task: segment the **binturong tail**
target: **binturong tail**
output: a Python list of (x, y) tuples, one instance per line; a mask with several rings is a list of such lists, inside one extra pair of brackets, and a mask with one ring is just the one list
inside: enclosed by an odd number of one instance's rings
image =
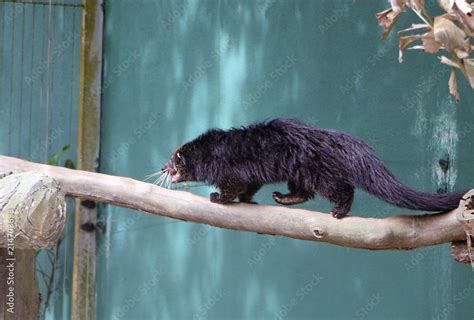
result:
[(360, 177), (356, 183), (359, 187), (385, 201), (398, 207), (415, 210), (434, 211), (448, 211), (457, 208), (462, 197), (466, 194), (467, 190), (463, 190), (447, 193), (442, 193), (434, 194), (416, 191), (399, 182), (385, 166), (381, 160), (374, 157), (371, 162), (367, 171), (364, 172), (364, 177)]

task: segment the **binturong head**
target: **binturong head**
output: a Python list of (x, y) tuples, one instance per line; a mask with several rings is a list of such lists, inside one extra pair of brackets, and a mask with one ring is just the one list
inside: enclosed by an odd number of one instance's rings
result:
[(171, 183), (177, 183), (187, 181), (194, 181), (196, 180), (194, 172), (193, 167), (190, 161), (191, 159), (191, 148), (186, 144), (177, 149), (172, 155), (169, 161), (162, 167), (161, 171), (170, 176), (171, 176)]

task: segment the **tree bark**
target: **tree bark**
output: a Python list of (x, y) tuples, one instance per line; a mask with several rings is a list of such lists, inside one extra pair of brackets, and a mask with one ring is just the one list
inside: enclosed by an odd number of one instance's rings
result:
[(394, 216), (380, 219), (351, 216), (338, 220), (327, 214), (300, 209), (294, 209), (278, 206), (243, 204), (233, 204), (223, 205), (211, 203), (208, 199), (187, 192), (164, 189), (149, 183), (142, 182), (127, 178), (38, 164), (10, 157), (0, 156), (0, 173), (38, 171), (48, 175), (57, 181), (66, 195), (111, 204), (191, 222), (202, 223), (222, 228), (285, 236), (297, 239), (326, 242), (342, 246), (377, 250), (396, 249), (410, 249), (467, 239), (461, 224), (457, 221), (456, 210), (443, 213), (431, 214)]

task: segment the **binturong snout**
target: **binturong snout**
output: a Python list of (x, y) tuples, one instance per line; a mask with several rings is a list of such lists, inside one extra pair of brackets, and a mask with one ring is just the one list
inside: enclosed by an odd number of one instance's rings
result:
[(176, 170), (173, 165), (172, 160), (169, 160), (161, 169), (162, 172), (166, 172), (172, 175), (174, 175), (176, 172)]
[(176, 183), (183, 181), (183, 180), (174, 163), (172, 160), (170, 160), (162, 167), (161, 171), (171, 176), (171, 182)]
[(168, 167), (170, 167), (171, 163), (171, 160), (169, 160), (161, 169), (162, 172), (166, 172)]

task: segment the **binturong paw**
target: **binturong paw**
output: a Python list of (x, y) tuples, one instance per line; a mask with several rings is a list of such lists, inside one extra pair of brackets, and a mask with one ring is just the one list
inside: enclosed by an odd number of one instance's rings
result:
[(272, 193), (272, 197), (274, 200), (276, 202), (280, 204), (285, 204), (283, 200), (284, 196), (279, 192), (276, 191)]
[(214, 203), (220, 203), (220, 194), (218, 192), (214, 192), (210, 194), (210, 201)]
[(347, 216), (348, 216), (349, 213), (347, 211), (336, 208), (334, 208), (331, 212), (332, 216), (337, 219), (341, 219)]

